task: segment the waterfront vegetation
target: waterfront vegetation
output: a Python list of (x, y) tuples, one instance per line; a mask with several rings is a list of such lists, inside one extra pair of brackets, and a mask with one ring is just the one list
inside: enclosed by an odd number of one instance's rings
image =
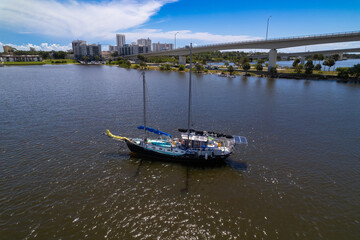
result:
[[(332, 79), (336, 78), (346, 82), (360, 77), (360, 64), (350, 67), (339, 67), (335, 69), (335, 63), (341, 57), (337, 54), (326, 57), (321, 54), (316, 54), (306, 57), (306, 62), (301, 63), (301, 59), (295, 59), (291, 67), (277, 67), (269, 69), (267, 63), (265, 65), (265, 59), (261, 59), (254, 61), (248, 53), (236, 51), (228, 52), (213, 51), (211, 52), (198, 53), (193, 55), (193, 71), (198, 73), (221, 74), (219, 73), (234, 75), (261, 76), (284, 77), (288, 78), (327, 79)], [(172, 56), (145, 57), (142, 55), (137, 55), (138, 61), (136, 64), (114, 54), (111, 59), (107, 60), (105, 64), (126, 68), (155, 70), (168, 71), (189, 71), (188, 67), (178, 64), (178, 57)], [(67, 53), (62, 51), (55, 51), (49, 52), (31, 50), (25, 51), (16, 50), (11, 53), (15, 55), (39, 55), (43, 57), (43, 62), (5, 62), (4, 65), (31, 65), (54, 64), (80, 64), (75, 60), (66, 58)], [(360, 58), (360, 54), (344, 54), (345, 57)], [(207, 64), (221, 61), (224, 65), (215, 67)], [(188, 56), (185, 61), (189, 63), (190, 59)], [(266, 54), (259, 51), (257, 54)], [(98, 61), (103, 60), (98, 57)], [(86, 58), (82, 60), (88, 62)]]
[[(42, 59), (65, 59), (67, 54), (67, 52), (61, 51), (37, 51), (33, 48), (29, 48), (31, 49), (29, 51), (19, 50), (13, 49), (10, 53), (14, 55), (38, 55), (42, 57)], [(7, 53), (0, 53), (0, 57), (3, 54), (9, 54)]]
[(71, 59), (57, 59), (59, 60), (53, 59), (47, 59), (42, 61), (46, 64), (77, 64), (79, 63), (75, 60)]

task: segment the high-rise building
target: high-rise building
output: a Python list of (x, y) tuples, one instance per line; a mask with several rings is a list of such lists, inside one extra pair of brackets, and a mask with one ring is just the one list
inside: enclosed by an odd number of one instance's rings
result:
[(96, 56), (100, 57), (100, 59), (102, 54), (101, 45), (93, 44), (89, 45), (87, 47), (88, 56), (89, 56), (91, 60), (94, 60)]
[(109, 52), (113, 52), (117, 51), (118, 47), (116, 46), (109, 45), (108, 48), (109, 48)]
[(96, 56), (99, 56), (101, 58), (102, 55), (101, 50), (101, 45), (94, 44), (90, 45), (88, 45), (87, 46), (86, 41), (78, 40), (76, 40), (72, 42), (72, 45), (75, 59), (82, 59), (82, 57), (89, 57), (90, 60), (94, 60)]
[[(78, 40), (74, 40), (72, 43), (72, 47), (74, 55), (74, 56), (76, 59), (80, 59), (80, 58), (85, 55), (83, 53), (82, 55), (81, 45), (85, 45), (85, 52), (86, 50), (86, 41)], [(85, 54), (86, 56), (86, 51)]]
[(148, 37), (148, 39), (139, 39), (137, 40), (137, 44), (140, 46), (151, 46), (151, 41)]
[(157, 42), (159, 43), (155, 43), (151, 46), (153, 46), (153, 49), (151, 49), (155, 52), (160, 51), (164, 51), (173, 50), (173, 44), (163, 43), (164, 44)]
[(135, 45), (125, 44), (124, 46), (119, 49), (119, 55), (121, 56), (132, 55), (136, 55), (145, 53), (149, 53), (151, 51), (150, 46), (143, 46)]
[(125, 35), (123, 34), (116, 34), (116, 46), (119, 48), (123, 47), (125, 44)]

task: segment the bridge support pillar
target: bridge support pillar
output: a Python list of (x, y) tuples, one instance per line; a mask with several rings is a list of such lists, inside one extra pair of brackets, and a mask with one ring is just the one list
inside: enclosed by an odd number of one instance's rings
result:
[(300, 61), (300, 63), (304, 65), (305, 63), (305, 56), (301, 56)]
[(340, 53), (339, 54), (339, 60), (343, 60), (343, 52), (342, 52)]
[(268, 72), (272, 67), (276, 67), (277, 54), (277, 50), (275, 49), (271, 49), (269, 53), (269, 59), (268, 68)]
[(185, 67), (186, 63), (186, 56), (179, 56), (179, 65), (184, 65)]

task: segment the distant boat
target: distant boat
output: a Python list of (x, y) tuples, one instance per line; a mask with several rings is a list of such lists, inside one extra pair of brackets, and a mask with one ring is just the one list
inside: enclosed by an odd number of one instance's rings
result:
[[(206, 164), (223, 162), (234, 150), (236, 144), (247, 144), (247, 140), (245, 137), (229, 135), (208, 131), (199, 131), (190, 129), (191, 115), (191, 70), (189, 76), (188, 124), (188, 129), (178, 129), (182, 136), (178, 138), (174, 138), (169, 134), (153, 128), (147, 127), (146, 122), (146, 103), (145, 72), (142, 73), (143, 77), (144, 125), (137, 128), (144, 131), (144, 138), (130, 138), (113, 135), (109, 130), (106, 130), (106, 135), (115, 140), (124, 141), (127, 145), (131, 152), (153, 159), (160, 159), (168, 161), (185, 162), (192, 164)], [(190, 69), (192, 69), (192, 45), (190, 45)], [(152, 138), (148, 137), (148, 133), (152, 133), (158, 135), (158, 138)]]

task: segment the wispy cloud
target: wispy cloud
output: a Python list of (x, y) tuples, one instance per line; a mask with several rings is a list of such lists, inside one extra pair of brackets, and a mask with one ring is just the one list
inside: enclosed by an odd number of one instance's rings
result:
[(87, 2), (76, 0), (67, 0), (63, 1), (55, 0), (0, 0), (0, 24), (11, 29), (24, 33), (32, 32), (33, 33), (59, 37), (86, 38), (86, 39), (105, 38), (111, 34), (131, 28), (136, 27), (148, 21), (151, 16), (157, 13), (164, 4), (177, 1), (175, 0), (114, 0), (98, 2), (92, 1)]
[(360, 48), (360, 43), (358, 42), (342, 42), (344, 43), (339, 43), (323, 44), (306, 46), (289, 48), (282, 49), (277, 52), (300, 52), (311, 51), (309, 52), (315, 51), (328, 50), (347, 49), (356, 48)]
[(55, 51), (66, 51), (72, 48), (71, 44), (66, 45), (52, 44), (47, 43), (43, 43), (39, 45), (35, 45), (30, 43), (26, 44), (18, 45), (9, 43), (7, 44), (0, 42), (0, 52), (4, 50), (3, 49), (2, 47), (7, 45), (17, 49), (18, 50), (29, 50), (31, 47), (36, 49), (37, 50), (50, 51), (54, 50)]
[(134, 40), (142, 37), (148, 37), (152, 39), (158, 39), (174, 41), (174, 36), (178, 31), (177, 39), (182, 40), (187, 40), (195, 42), (199, 41), (199, 45), (203, 43), (215, 43), (228, 42), (241, 41), (262, 39), (258, 37), (254, 37), (246, 35), (225, 35), (213, 34), (206, 32), (193, 32), (189, 30), (167, 31), (165, 32), (161, 30), (157, 29), (138, 29), (131, 32), (125, 32), (126, 38), (130, 40)]
[(209, 43), (239, 41), (259, 39), (257, 37), (213, 34), (206, 32), (193, 32), (189, 30), (165, 31), (158, 29), (137, 29), (133, 31), (128, 31), (128, 29), (140, 28), (144, 23), (149, 22), (150, 17), (157, 13), (163, 5), (167, 3), (175, 2), (178, 0), (118, 0), (95, 2), (85, 2), (77, 0), (66, 0), (61, 2), (58, 0), (0, 0), (0, 24), (11, 29), (16, 31), (21, 34), (38, 34), (73, 39), (82, 39), (90, 41), (104, 41), (115, 40), (115, 33), (120, 32), (125, 33), (128, 41), (134, 41), (140, 38), (149, 37), (155, 41), (173, 41), (175, 32), (179, 32), (176, 39), (191, 41), (200, 44)]

